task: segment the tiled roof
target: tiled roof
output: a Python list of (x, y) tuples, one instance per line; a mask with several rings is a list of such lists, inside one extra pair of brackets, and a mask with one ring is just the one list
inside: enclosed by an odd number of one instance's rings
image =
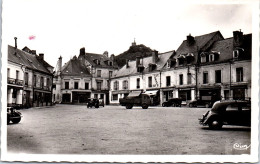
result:
[[(136, 64), (136, 60), (133, 60), (128, 62), (129, 67), (128, 67), (125, 65), (117, 71), (115, 72), (115, 76), (113, 77), (117, 77), (126, 76), (138, 73), (137, 71)], [(157, 70), (161, 70), (167, 62), (168, 59), (172, 56), (174, 51), (169, 51), (169, 52), (158, 54), (158, 56), (159, 60), (156, 63), (156, 67), (155, 71)], [(148, 57), (143, 58), (143, 62), (142, 60), (141, 62), (145, 68), (143, 72), (144, 73), (148, 73), (149, 71), (149, 64), (153, 63), (152, 62), (152, 56)]]
[[(233, 58), (233, 48), (234, 50), (233, 41), (233, 36), (232, 38), (228, 38), (224, 40), (218, 41), (215, 42), (209, 50), (209, 52), (220, 52), (219, 58), (218, 61), (223, 61), (228, 60)], [(252, 34), (246, 34), (248, 35), (244, 35), (244, 39), (243, 44), (241, 48), (243, 48), (246, 55), (245, 57), (249, 59), (251, 59), (251, 54), (252, 38)]]
[(207, 44), (216, 34), (220, 34), (222, 36), (220, 32), (218, 31), (214, 32), (208, 34), (197, 36), (194, 37), (195, 42), (193, 43), (195, 44), (189, 45), (187, 44), (187, 40), (184, 40), (177, 50), (176, 53), (176, 57), (178, 57), (180, 55), (189, 53), (196, 52), (199, 50), (197, 49), (202, 49), (203, 52), (204, 51), (206, 50), (203, 50), (204, 48)]
[(82, 75), (86, 76), (90, 76), (90, 74), (87, 68), (85, 68), (77, 58), (75, 55), (70, 61), (65, 64), (62, 68), (61, 74), (63, 75), (76, 76), (82, 76)]
[(46, 73), (50, 73), (46, 67), (44, 67), (44, 64), (40, 62), (37, 58), (37, 55), (34, 55), (18, 49), (14, 49), (16, 48), (9, 45), (8, 46), (8, 61), (10, 61), (15, 63), (20, 64), (32, 69), (41, 71)]
[[(100, 54), (89, 53), (85, 53), (85, 56), (84, 56), (87, 61), (92, 65), (96, 67), (109, 68), (116, 68), (118, 67), (115, 61), (112, 66), (108, 65), (110, 64), (104, 63), (108, 61), (112, 62), (112, 60), (108, 57), (104, 55)], [(100, 65), (99, 65), (93, 61), (98, 60), (100, 61)]]

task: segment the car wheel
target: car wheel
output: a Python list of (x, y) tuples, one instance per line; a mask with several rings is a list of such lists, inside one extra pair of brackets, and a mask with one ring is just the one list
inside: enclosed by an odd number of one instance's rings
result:
[(192, 105), (190, 102), (189, 107), (193, 107), (193, 103)]
[(163, 103), (162, 106), (165, 107), (166, 105), (167, 104)]
[(10, 122), (10, 118), (11, 117), (7, 116), (7, 124), (11, 123)]
[(208, 108), (209, 108), (209, 104), (206, 104), (205, 107)]
[(133, 105), (129, 104), (126, 104), (126, 109), (130, 109), (134, 106)]
[(12, 119), (12, 122), (15, 124), (19, 123), (21, 121), (21, 117), (17, 118)]
[(210, 129), (212, 129), (217, 130), (222, 128), (223, 124), (221, 120), (219, 119), (213, 119), (208, 123), (210, 124), (208, 124)]
[(148, 107), (148, 105), (146, 104), (142, 104), (142, 108), (145, 109), (149, 108)]
[(174, 107), (176, 107), (176, 104), (174, 103), (171, 105)]

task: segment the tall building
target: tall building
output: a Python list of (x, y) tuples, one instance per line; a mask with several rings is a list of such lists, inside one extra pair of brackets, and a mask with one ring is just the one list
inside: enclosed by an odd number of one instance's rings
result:
[(47, 106), (52, 104), (52, 88), (53, 74), (52, 76), (53, 67), (48, 64), (44, 59), (44, 54), (37, 55), (35, 50), (31, 50), (27, 47), (20, 51), (17, 47), (17, 43), (15, 38), (15, 47), (8, 45), (8, 54), (7, 77), (7, 102), (8, 106), (30, 107), (37, 106)]

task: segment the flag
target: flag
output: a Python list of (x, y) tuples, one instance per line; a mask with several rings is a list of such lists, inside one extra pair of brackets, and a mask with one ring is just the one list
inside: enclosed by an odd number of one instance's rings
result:
[(31, 35), (30, 37), (29, 35), (29, 40), (31, 40), (35, 39), (35, 36)]

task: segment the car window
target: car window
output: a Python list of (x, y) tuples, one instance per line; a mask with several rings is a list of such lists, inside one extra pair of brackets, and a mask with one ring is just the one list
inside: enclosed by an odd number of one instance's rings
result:
[(242, 106), (241, 104), (241, 109), (242, 111), (246, 111), (251, 110), (251, 104), (243, 104)]
[(241, 109), (242, 108), (237, 105), (239, 104), (231, 104), (226, 107), (226, 111), (237, 111)]

